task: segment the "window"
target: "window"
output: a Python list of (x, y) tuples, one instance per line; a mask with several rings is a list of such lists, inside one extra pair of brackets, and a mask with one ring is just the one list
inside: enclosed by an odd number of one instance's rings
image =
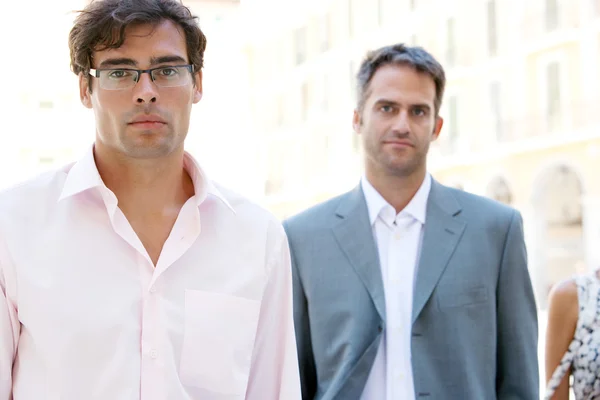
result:
[(450, 151), (454, 151), (456, 149), (456, 145), (459, 133), (458, 106), (458, 97), (455, 95), (449, 97), (448, 102), (448, 112), (450, 121), (449, 128), (449, 133), (448, 138)]
[(454, 66), (456, 61), (455, 36), (455, 23), (454, 18), (448, 18), (446, 26), (446, 38), (447, 42), (446, 47), (446, 60), (449, 66)]
[(52, 109), (54, 108), (54, 104), (52, 101), (48, 100), (41, 100), (39, 103), (39, 108), (44, 109)]
[(289, 156), (286, 154), (287, 148), (286, 143), (278, 142), (272, 142), (269, 146), (267, 158), (268, 167), (267, 174), (267, 179), (264, 187), (264, 191), (267, 196), (281, 193), (284, 188), (284, 183), (286, 159)]
[(46, 155), (42, 156), (39, 156), (38, 159), (38, 164), (41, 165), (51, 165), (53, 164), (55, 160), (54, 157)]
[(592, 3), (592, 8), (595, 14), (596, 15), (600, 15), (600, 0), (590, 0)]
[(323, 53), (331, 48), (331, 18), (329, 14), (328, 14), (321, 19), (320, 30), (320, 41), (321, 39), (320, 48)]
[(384, 0), (378, 0), (378, 6), (377, 4), (378, 12), (378, 26), (383, 26), (384, 20), (384, 4), (383, 6)]
[(496, 4), (495, 0), (489, 0), (487, 3), (487, 11), (488, 31), (488, 35), (487, 39), (489, 56), (495, 56), (497, 51), (497, 25), (496, 8)]
[(497, 141), (502, 141), (505, 139), (503, 134), (502, 125), (501, 98), (500, 83), (496, 81), (490, 84), (490, 109), (493, 127), (495, 132), (495, 136)]
[(301, 101), (302, 113), (301, 117), (303, 121), (306, 121), (308, 118), (310, 104), (309, 91), (309, 86), (307, 82), (302, 83), (301, 92)]
[(350, 37), (352, 37), (354, 33), (353, 14), (353, 0), (347, 0), (348, 2), (348, 30)]
[(349, 64), (350, 87), (351, 100), (354, 104), (357, 100), (357, 77), (356, 64), (352, 59)]
[(305, 27), (295, 29), (294, 35), (295, 51), (295, 57), (296, 65), (301, 64), (306, 61), (307, 56), (306, 41), (306, 37), (307, 33)]
[(322, 92), (321, 99), (321, 104), (322, 112), (327, 113), (325, 112), (329, 111), (330, 106), (329, 101), (329, 92), (328, 87), (329, 89), (328, 78), (328, 74), (327, 74), (323, 76), (322, 80), (322, 84), (321, 88)]
[(417, 36), (416, 34), (412, 34), (410, 37), (410, 41), (409, 42), (411, 46), (417, 46)]
[(560, 122), (561, 113), (562, 109), (561, 104), (560, 71), (560, 66), (558, 62), (550, 62), (546, 68), (546, 86), (547, 90), (546, 105), (546, 116), (550, 130), (557, 128)]
[(558, 17), (559, 19), (558, 13), (558, 0), (545, 0), (545, 26), (547, 31), (551, 31), (558, 28)]
[(276, 124), (279, 128), (280, 127), (284, 126), (285, 122), (285, 98), (283, 94), (278, 95), (277, 106), (277, 119)]

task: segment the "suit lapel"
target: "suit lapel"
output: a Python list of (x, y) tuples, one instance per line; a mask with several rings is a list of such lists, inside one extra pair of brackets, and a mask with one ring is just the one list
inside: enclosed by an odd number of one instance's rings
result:
[(433, 180), (428, 201), (422, 248), (417, 273), (413, 299), (412, 322), (416, 320), (429, 299), (461, 237), (466, 225), (463, 221), (456, 218), (461, 210), (460, 206), (450, 189), (446, 188)]
[(360, 185), (342, 198), (336, 214), (341, 220), (339, 224), (332, 228), (337, 241), (355, 271), (365, 286), (371, 297), (375, 307), (381, 319), (385, 321), (385, 298), (378, 254), (375, 244), (369, 219), (367, 205)]

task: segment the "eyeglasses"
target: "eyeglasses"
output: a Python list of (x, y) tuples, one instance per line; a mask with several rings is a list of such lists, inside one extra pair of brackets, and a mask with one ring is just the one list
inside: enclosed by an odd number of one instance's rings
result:
[(180, 65), (176, 66), (166, 66), (143, 70), (123, 68), (115, 69), (90, 69), (90, 75), (99, 79), (100, 88), (107, 90), (121, 90), (134, 87), (143, 73), (148, 73), (155, 84), (160, 87), (172, 87), (183, 86), (192, 82), (192, 76), (194, 69), (193, 65)]

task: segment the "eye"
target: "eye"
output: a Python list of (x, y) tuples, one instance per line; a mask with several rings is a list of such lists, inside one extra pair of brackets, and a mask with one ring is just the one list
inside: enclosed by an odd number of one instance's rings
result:
[(414, 116), (425, 116), (427, 113), (425, 108), (419, 107), (415, 107), (412, 112)]
[(164, 68), (163, 68), (158, 71), (159, 73), (162, 77), (172, 77), (178, 74), (178, 69), (173, 67), (166, 67)]
[(108, 71), (108, 77), (114, 79), (122, 79), (131, 76), (131, 72), (127, 70), (112, 70)]
[(380, 108), (380, 110), (384, 113), (389, 113), (393, 112), (394, 109), (393, 108), (391, 105), (382, 105)]

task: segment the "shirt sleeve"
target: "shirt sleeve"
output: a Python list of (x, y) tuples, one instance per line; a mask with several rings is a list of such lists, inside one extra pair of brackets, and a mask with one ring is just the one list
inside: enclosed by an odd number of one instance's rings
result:
[(270, 251), (271, 255), (268, 262), (268, 280), (263, 294), (246, 398), (246, 400), (301, 400), (299, 371), (293, 320), (292, 289), (292, 276), (290, 254), (287, 238), (281, 226), (277, 236), (276, 244)]
[(17, 307), (11, 299), (11, 293), (14, 293), (14, 286), (15, 282), (12, 273), (12, 266), (4, 243), (0, 237), (0, 400), (8, 400), (12, 399), (12, 369), (17, 347), (18, 340), (20, 332), (20, 326), (17, 315)]

